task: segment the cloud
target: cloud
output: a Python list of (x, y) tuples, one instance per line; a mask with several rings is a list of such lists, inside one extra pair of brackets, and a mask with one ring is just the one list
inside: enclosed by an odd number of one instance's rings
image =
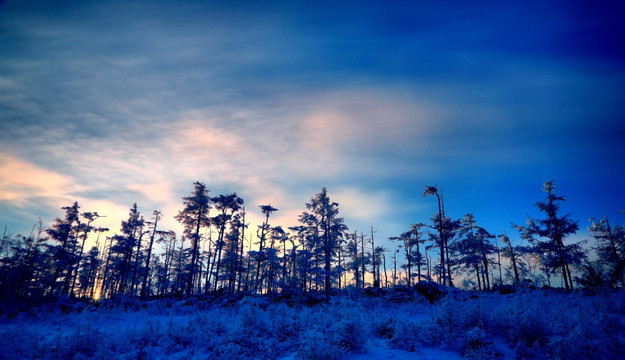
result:
[[(180, 171), (187, 174), (202, 172), (211, 177), (218, 177), (222, 174), (233, 172), (240, 163), (247, 161), (246, 157), (252, 153), (242, 138), (233, 132), (226, 129), (221, 129), (212, 125), (211, 114), (205, 114), (206, 119), (184, 119), (178, 120), (165, 127), (171, 130), (162, 133), (165, 148), (164, 152), (168, 154), (169, 161), (176, 160), (174, 166)], [(194, 117), (202, 117), (199, 113)]]
[(139, 192), (147, 199), (153, 203), (165, 204), (175, 198), (173, 190), (174, 186), (173, 181), (159, 181), (161, 182), (147, 183), (138, 183), (130, 184), (126, 187), (130, 190), (133, 190)]
[(63, 196), (71, 186), (71, 181), (67, 177), (41, 167), (22, 159), (6, 154), (0, 153), (0, 201), (7, 201), (14, 205), (22, 207), (27, 205), (31, 201), (36, 198), (52, 198), (56, 199)]
[(330, 194), (332, 201), (338, 202), (341, 214), (347, 214), (351, 218), (363, 222), (374, 222), (378, 219), (387, 217), (393, 208), (391, 196), (387, 191), (379, 191), (381, 190), (366, 192), (368, 191), (355, 187), (341, 187), (331, 190)]
[(428, 137), (440, 121), (449, 115), (435, 102), (419, 96), (416, 87), (384, 86), (370, 87), (354, 87), (323, 93), (313, 98), (310, 113), (301, 123), (300, 132), (301, 141), (306, 148), (329, 146), (335, 149), (354, 147), (365, 148), (374, 148), (378, 145), (396, 144)]

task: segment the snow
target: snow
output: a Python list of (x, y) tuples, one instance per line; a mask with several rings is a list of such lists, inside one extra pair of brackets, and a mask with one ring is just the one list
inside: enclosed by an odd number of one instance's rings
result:
[(0, 359), (66, 358), (71, 359), (105, 358), (184, 359), (338, 359), (364, 360), (369, 359), (477, 359), (556, 358), (583, 359), (591, 355), (596, 359), (622, 358), (625, 354), (625, 305), (623, 292), (587, 296), (581, 293), (547, 292), (522, 292), (513, 295), (483, 294), (474, 298), (450, 296), (432, 305), (426, 302), (390, 303), (378, 298), (362, 298), (355, 300), (336, 298), (330, 303), (311, 306), (290, 306), (261, 297), (245, 299), (226, 307), (208, 303), (176, 304), (154, 302), (142, 308), (124, 309), (88, 309), (70, 314), (40, 311), (25, 312), (12, 319), (0, 319)]
[[(459, 353), (428, 347), (422, 347), (413, 352), (409, 351), (394, 349), (389, 346), (388, 341), (377, 338), (371, 340), (364, 348), (364, 352), (348, 355), (345, 360), (369, 360), (376, 359), (399, 360), (463, 360), (463, 358)], [(277, 359), (280, 360), (298, 360), (297, 353), (294, 352)]]
[(389, 346), (388, 341), (381, 339), (373, 339), (365, 348), (365, 352), (361, 354), (356, 354), (348, 358), (354, 360), (384, 359), (401, 360), (462, 360), (463, 358), (459, 353), (430, 347), (420, 347), (413, 352), (409, 351), (394, 349)]

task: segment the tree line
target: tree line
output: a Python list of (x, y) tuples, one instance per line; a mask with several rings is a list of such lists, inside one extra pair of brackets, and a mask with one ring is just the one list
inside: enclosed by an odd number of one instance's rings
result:
[[(268, 204), (257, 206), (264, 219), (253, 233), (246, 221), (245, 201), (235, 193), (211, 197), (205, 184), (196, 181), (191, 195), (182, 198), (183, 207), (174, 218), (184, 226), (183, 234), (158, 228), (163, 212), (155, 210), (148, 219), (133, 205), (117, 233), (111, 236), (100, 236), (111, 229), (97, 226), (98, 212), (81, 212), (78, 202), (63, 208), (64, 214), (45, 229), (40, 219), (28, 236), (7, 234), (5, 230), (0, 243), (0, 300), (6, 304), (37, 304), (61, 297), (102, 299), (122, 295), (145, 299), (155, 297), (245, 293), (268, 294), (291, 290), (323, 292), (326, 302), (333, 288), (410, 286), (421, 280), (435, 281), (452, 287), (460, 279), (464, 286), (481, 290), (504, 284), (552, 285), (554, 277), (559, 276), (566, 289), (573, 288), (575, 283), (584, 286), (621, 287), (624, 281), (625, 255), (625, 229), (620, 225), (610, 224), (609, 219), (591, 220), (590, 231), (597, 257), (596, 261), (590, 260), (584, 242), (571, 243), (568, 238), (579, 230), (578, 222), (561, 213), (560, 204), (565, 198), (555, 194), (553, 182), (543, 183), (547, 198), (535, 204), (544, 216), (540, 219), (528, 218), (524, 225), (514, 225), (527, 245), (513, 246), (507, 234), (494, 235), (479, 225), (472, 213), (455, 220), (445, 214), (442, 190), (437, 186), (426, 186), (423, 195), (437, 197), (437, 211), (429, 222), (412, 224), (407, 232), (388, 239), (400, 245), (387, 260), (388, 248), (376, 246), (373, 225), (369, 234), (350, 231), (339, 214), (339, 204), (331, 200), (325, 187), (313, 196), (298, 218), (299, 226), (285, 228), (270, 223), (271, 217), (278, 209)], [(95, 236), (94, 246), (86, 250), (85, 244)]]

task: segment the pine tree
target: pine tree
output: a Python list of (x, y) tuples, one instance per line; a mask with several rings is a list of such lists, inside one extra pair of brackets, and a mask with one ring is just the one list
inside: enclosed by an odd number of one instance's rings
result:
[(83, 218), (87, 219), (87, 223), (80, 223), (78, 231), (83, 233), (78, 236), (82, 240), (78, 254), (78, 259), (79, 263), (75, 267), (75, 272), (73, 276), (71, 288), (69, 293), (73, 294), (77, 278), (76, 272), (78, 272), (80, 263), (83, 259), (82, 260), (85, 245), (88, 235), (93, 229), (91, 223), (101, 216), (96, 212), (85, 212), (81, 214)]
[(343, 218), (338, 216), (339, 212), (339, 204), (330, 200), (325, 187), (323, 187), (320, 193), (316, 194), (305, 207), (311, 212), (305, 212), (300, 215), (300, 220), (304, 225), (308, 226), (311, 235), (322, 255), (322, 259), (324, 263), (323, 272), (325, 296), (326, 302), (329, 302), (329, 293), (331, 285), (332, 274), (331, 270), (332, 258), (336, 251), (338, 245), (343, 233), (348, 230), (344, 222)]
[(75, 254), (78, 238), (78, 231), (80, 223), (79, 218), (79, 206), (76, 201), (72, 206), (61, 208), (66, 211), (64, 219), (57, 218), (54, 223), (46, 232), (52, 240), (59, 243), (51, 248), (55, 263), (55, 270), (50, 287), (49, 294), (52, 296), (56, 295), (57, 287), (59, 278), (63, 277), (63, 287), (60, 295), (68, 295), (71, 275), (74, 265), (77, 261)]
[[(490, 262), (488, 256), (495, 252), (495, 247), (490, 243), (490, 239), (495, 237), (483, 228), (477, 225), (475, 218), (473, 214), (466, 214), (464, 218), (461, 222), (461, 228), (459, 232), (460, 239), (456, 244), (456, 249), (461, 253), (461, 262), (468, 268), (474, 269), (476, 274), (479, 290), (490, 288), (489, 267)], [(480, 275), (482, 279), (480, 282)]]
[(500, 241), (507, 246), (502, 251), (504, 256), (510, 259), (510, 260), (514, 275), (514, 284), (516, 285), (520, 284), (520, 276), (518, 267), (517, 262), (518, 264), (518, 253), (512, 245), (511, 241), (507, 234), (502, 234), (504, 235), (500, 235)]
[(591, 236), (596, 240), (595, 249), (600, 260), (608, 269), (608, 279), (612, 286), (623, 286), (625, 283), (625, 228), (620, 225), (611, 225), (607, 216), (600, 220), (590, 218), (591, 224), (588, 228)]
[[(271, 229), (269, 222), (269, 218), (272, 213), (279, 210), (273, 207), (269, 204), (267, 205), (259, 205), (261, 211), (265, 216), (265, 220), (262, 224), (258, 226), (257, 233), (259, 241), (259, 250), (253, 253), (257, 260), (256, 269), (256, 275), (254, 283), (254, 287), (255, 291), (262, 291), (262, 284), (263, 278), (259, 275), (261, 275), (261, 269), (263, 261), (268, 259), (268, 253), (265, 245), (266, 245), (267, 236)], [(264, 272), (263, 275), (264, 278)]]
[(144, 271), (140, 296), (143, 299), (145, 299), (147, 295), (147, 282), (150, 271), (150, 263), (155, 236), (157, 232), (158, 221), (161, 216), (161, 211), (156, 210), (153, 212), (154, 218), (154, 223), (147, 222), (152, 225), (152, 232), (150, 236), (150, 241), (148, 247), (147, 254)]
[(352, 234), (347, 234), (346, 252), (346, 256), (348, 256), (350, 261), (349, 261), (347, 266), (349, 270), (353, 271), (354, 278), (356, 287), (361, 289), (361, 278), (360, 274), (361, 262), (361, 258), (359, 254), (358, 239), (357, 233), (355, 232)]
[[(121, 230), (122, 234), (113, 236), (113, 242), (111, 246), (112, 262), (113, 269), (116, 273), (116, 277), (113, 279), (117, 286), (113, 288), (113, 292), (126, 293), (129, 278), (132, 270), (131, 265), (133, 257), (133, 250), (138, 243), (138, 239), (141, 238), (144, 221), (137, 207), (135, 202), (130, 210), (128, 220), (121, 221)], [(132, 289), (132, 282), (130, 288)]]
[(184, 208), (175, 216), (176, 220), (185, 226), (185, 236), (191, 239), (192, 244), (191, 255), (191, 260), (188, 278), (186, 279), (187, 283), (186, 290), (187, 295), (193, 294), (193, 283), (195, 272), (195, 265), (198, 254), (198, 248), (200, 237), (200, 228), (210, 226), (209, 210), (211, 209), (210, 204), (210, 199), (208, 195), (209, 191), (203, 183), (198, 182), (194, 182), (194, 190), (192, 195), (188, 197), (183, 197)]
[(570, 214), (560, 215), (560, 203), (567, 198), (555, 194), (553, 181), (548, 181), (543, 184), (543, 191), (547, 193), (547, 200), (538, 202), (534, 205), (545, 214), (545, 219), (535, 220), (528, 217), (524, 226), (514, 225), (515, 228), (520, 231), (522, 237), (534, 245), (534, 251), (541, 256), (543, 262), (546, 268), (551, 271), (559, 270), (562, 276), (566, 290), (573, 288), (570, 265), (580, 263), (584, 255), (581, 249), (581, 243), (565, 245), (564, 241), (568, 236), (576, 233), (579, 228), (577, 222), (570, 219)]
[[(453, 223), (446, 220), (449, 219), (445, 216), (443, 196), (437, 185), (433, 186), (426, 186), (422, 196), (435, 195), (438, 201), (438, 212), (432, 220), (438, 233), (437, 241), (440, 252), (440, 282), (453, 287), (453, 282), (451, 274), (451, 266), (449, 250), (449, 243), (453, 230), (458, 227)], [(436, 235), (431, 238), (436, 238)]]
[[(231, 223), (231, 232), (234, 225), (231, 222), (234, 214), (242, 209), (244, 204), (244, 201), (234, 193), (232, 194), (224, 195), (220, 195), (211, 199), (216, 210), (220, 212), (217, 216), (213, 217), (210, 221), (218, 228), (218, 235), (215, 252), (216, 261), (212, 262), (216, 263), (214, 289), (216, 291), (219, 280), (220, 269), (221, 263), (221, 257), (225, 242), (225, 237), (227, 224)], [(231, 245), (236, 246), (230, 250), (231, 252), (230, 256), (236, 256), (238, 248), (238, 237), (239, 231), (237, 228), (236, 233), (236, 237), (231, 236), (229, 240)], [(236, 226), (240, 226), (240, 221), (239, 219)]]

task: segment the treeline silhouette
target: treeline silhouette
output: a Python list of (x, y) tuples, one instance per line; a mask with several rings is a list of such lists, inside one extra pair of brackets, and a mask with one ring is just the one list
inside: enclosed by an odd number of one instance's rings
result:
[[(436, 186), (426, 186), (423, 195), (437, 197), (438, 210), (428, 223), (411, 224), (409, 231), (388, 239), (400, 244), (387, 259), (388, 249), (376, 245), (373, 225), (369, 234), (350, 232), (339, 212), (339, 204), (331, 201), (325, 188), (313, 196), (298, 218), (300, 225), (286, 229), (270, 223), (270, 216), (278, 210), (269, 204), (258, 206), (265, 219), (253, 232), (247, 227), (245, 201), (235, 193), (211, 197), (204, 183), (196, 182), (190, 196), (182, 198), (183, 207), (175, 217), (184, 227), (182, 235), (158, 227), (163, 214), (157, 210), (147, 220), (134, 203), (116, 235), (104, 236), (110, 229), (97, 227), (98, 218), (103, 216), (96, 212), (81, 212), (78, 202), (62, 208), (65, 213), (46, 229), (40, 219), (28, 236), (7, 234), (6, 227), (0, 243), (0, 301), (7, 305), (35, 305), (65, 297), (99, 299), (126, 296), (144, 299), (156, 297), (210, 294), (268, 294), (290, 291), (319, 293), (327, 301), (333, 288), (412, 286), (423, 279), (454, 287), (454, 279), (461, 279), (463, 287), (484, 290), (506, 286), (552, 286), (554, 277), (560, 277), (566, 290), (577, 286), (596, 289), (622, 286), (625, 263), (625, 229), (620, 225), (610, 224), (609, 219), (591, 220), (589, 230), (594, 242), (590, 248), (582, 242), (572, 243), (567, 238), (579, 230), (578, 222), (560, 213), (560, 203), (566, 199), (555, 194), (553, 182), (549, 181), (542, 186), (548, 198), (535, 204), (545, 216), (540, 219), (528, 219), (524, 225), (514, 225), (528, 245), (514, 247), (507, 234), (494, 235), (478, 225), (474, 215), (468, 214), (459, 220), (446, 216), (442, 190)], [(590, 261), (589, 250), (596, 250), (596, 260)], [(89, 249), (85, 248), (88, 239), (95, 244)]]

